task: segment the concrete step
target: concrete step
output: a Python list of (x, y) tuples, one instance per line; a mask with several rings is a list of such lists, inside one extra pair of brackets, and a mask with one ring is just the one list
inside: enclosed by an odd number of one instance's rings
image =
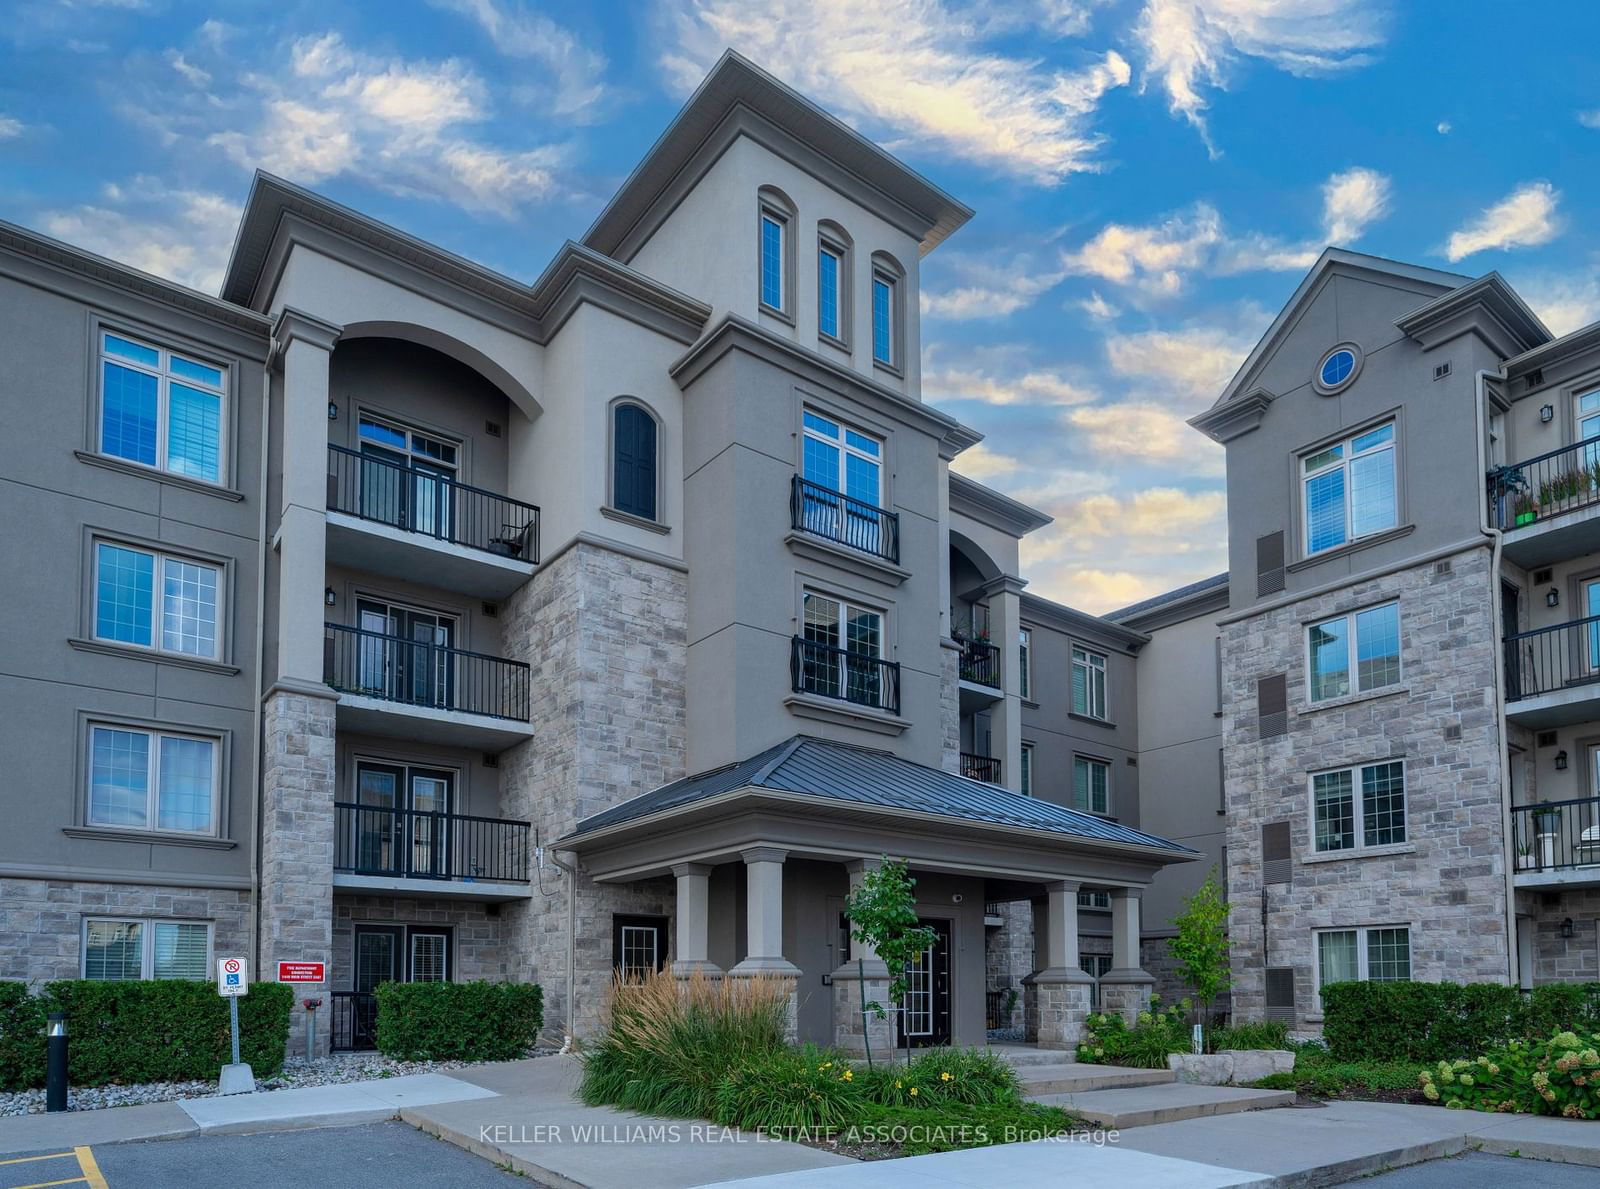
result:
[(1170, 1082), (1166, 1084), (1106, 1089), (1084, 1092), (1035, 1095), (1033, 1101), (1060, 1106), (1100, 1127), (1121, 1129), (1291, 1105), (1297, 1096), (1291, 1091), (1274, 1091)]
[(1082, 1063), (1025, 1065), (1016, 1071), (1023, 1093), (1030, 1096), (1085, 1092), (1117, 1088), (1129, 1088), (1169, 1084), (1177, 1079), (1171, 1070), (1131, 1068)]
[(1068, 1064), (1074, 1062), (1074, 1054), (1069, 1050), (1041, 1049), (1031, 1045), (999, 1043), (987, 1046), (987, 1053), (1000, 1058), (1019, 1070), (1031, 1066)]

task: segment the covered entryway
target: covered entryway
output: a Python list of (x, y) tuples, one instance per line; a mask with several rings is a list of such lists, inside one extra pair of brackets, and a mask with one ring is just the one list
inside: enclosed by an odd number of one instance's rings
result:
[[(1115, 966), (1099, 980), (1108, 1006), (1134, 1013), (1147, 1003), (1153, 978), (1139, 967), (1139, 895), (1160, 866), (1199, 857), (1189, 848), (1113, 822), (864, 747), (799, 735), (736, 765), (678, 781), (586, 820), (556, 845), (577, 853), (586, 873), (600, 884), (625, 884), (671, 874), (676, 884), (675, 974), (778, 975), (793, 979), (795, 1038), (857, 1051), (898, 1043), (983, 1045), (985, 1038), (984, 905), (988, 901), (1028, 899), (1033, 903), (1039, 965), (1024, 982), (1029, 1037), (1048, 1047), (1070, 1048), (1081, 1035), (1093, 978), (1081, 969), (1078, 951), (1078, 890), (1085, 884), (1112, 893)], [(885, 856), (906, 861), (915, 880), (919, 917), (936, 930), (937, 942), (910, 978), (912, 990), (899, 1021), (862, 1020), (861, 1000), (886, 1003), (889, 973), (883, 961), (840, 927), (840, 911), (852, 888)]]

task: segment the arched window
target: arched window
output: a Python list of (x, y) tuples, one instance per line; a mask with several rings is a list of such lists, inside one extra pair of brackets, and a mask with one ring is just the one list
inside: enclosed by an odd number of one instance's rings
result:
[(904, 269), (891, 255), (876, 251), (872, 256), (871, 291), (872, 358), (875, 364), (897, 372), (903, 368), (904, 342)]
[(657, 422), (646, 409), (635, 403), (625, 401), (617, 403), (613, 410), (612, 441), (613, 450), (612, 503), (618, 511), (653, 521), (657, 519)]
[(758, 295), (760, 308), (793, 322), (795, 249), (793, 236), (797, 211), (793, 202), (783, 192), (772, 186), (762, 186), (758, 192), (758, 256), (759, 268)]

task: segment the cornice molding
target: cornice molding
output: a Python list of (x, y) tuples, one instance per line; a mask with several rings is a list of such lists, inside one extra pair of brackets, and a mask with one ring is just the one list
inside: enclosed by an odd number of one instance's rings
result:
[(1187, 423), (1213, 440), (1224, 444), (1258, 428), (1275, 396), (1264, 388), (1257, 387), (1190, 419)]
[(1052, 517), (981, 483), (953, 471), (949, 475), (950, 510), (1017, 538), (1054, 522)]

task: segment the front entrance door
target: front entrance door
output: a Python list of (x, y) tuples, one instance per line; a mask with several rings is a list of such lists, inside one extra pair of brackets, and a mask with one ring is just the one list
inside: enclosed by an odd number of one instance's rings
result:
[(950, 961), (951, 921), (926, 918), (917, 923), (933, 931), (934, 940), (907, 972), (907, 990), (904, 1002), (904, 1031), (913, 1046), (929, 1046), (949, 1044), (951, 1037), (950, 996)]

